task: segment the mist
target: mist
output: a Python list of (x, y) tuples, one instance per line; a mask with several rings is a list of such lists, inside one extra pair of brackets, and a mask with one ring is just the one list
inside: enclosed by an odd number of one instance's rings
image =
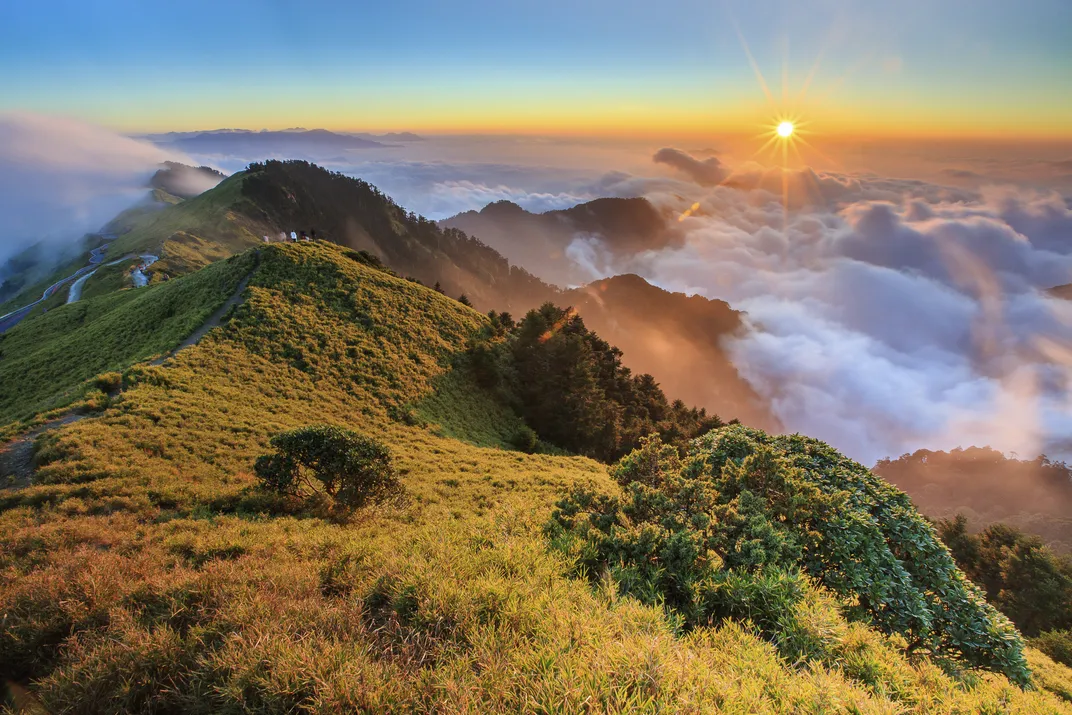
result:
[[(634, 272), (665, 288), (722, 299), (748, 314), (748, 329), (726, 345), (738, 370), (768, 402), (786, 429), (822, 438), (864, 463), (925, 447), (937, 450), (985, 444), (1005, 452), (1063, 457), (1072, 452), (1072, 413), (1068, 400), (1072, 377), (1072, 303), (1055, 298), (1046, 290), (1072, 281), (1072, 210), (1056, 192), (1005, 186), (968, 190), (913, 180), (801, 170), (788, 173), (753, 166), (736, 169), (723, 186), (708, 187), (709, 178), (678, 157), (679, 180), (668, 190), (657, 182), (643, 194), (679, 221), (683, 244), (609, 263), (606, 272)], [(608, 262), (587, 259), (587, 266), (606, 266)]]
[(87, 232), (95, 231), (117, 214), (144, 196), (148, 179), (165, 159), (184, 159), (149, 143), (129, 138), (100, 127), (74, 120), (20, 112), (0, 114), (0, 218), (4, 226), (0, 234), (0, 264), (29, 246), (40, 243), (58, 255), (73, 249), (78, 239)]

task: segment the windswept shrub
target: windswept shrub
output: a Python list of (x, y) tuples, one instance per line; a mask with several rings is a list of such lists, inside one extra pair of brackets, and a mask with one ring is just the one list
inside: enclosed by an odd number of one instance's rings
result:
[(577, 556), (578, 565), (594, 577), (608, 570), (622, 591), (649, 603), (664, 603), (693, 627), (729, 618), (750, 618), (771, 640), (781, 641), (788, 611), (804, 591), (795, 574), (802, 573), (840, 597), (849, 616), (870, 620), (881, 631), (903, 635), (909, 650), (962, 666), (989, 668), (1023, 685), (1030, 681), (1021, 638), (1009, 620), (987, 603), (982, 592), (961, 573), (929, 522), (915, 510), (907, 496), (824, 443), (798, 435), (774, 436), (736, 424), (714, 430), (692, 442), (686, 458), (651, 436), (611, 471), (625, 493), (619, 498), (580, 489), (557, 504), (550, 529), (557, 543)]
[(285, 495), (300, 495), (309, 491), (326, 493), (338, 503), (352, 507), (382, 501), (401, 492), (401, 487), (394, 469), (389, 449), (376, 440), (336, 426), (316, 425), (279, 434), (270, 441), (276, 453), (261, 456), (255, 462), (255, 472), (264, 488)]
[(119, 392), (122, 386), (123, 377), (120, 372), (106, 372), (95, 377), (92, 384), (103, 393), (110, 395)]

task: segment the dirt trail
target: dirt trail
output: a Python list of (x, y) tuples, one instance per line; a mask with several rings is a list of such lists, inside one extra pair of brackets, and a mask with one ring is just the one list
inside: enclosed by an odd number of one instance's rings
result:
[(199, 327), (169, 353), (150, 362), (150, 365), (161, 365), (176, 354), (183, 350), (195, 345), (211, 330), (220, 325), (225, 314), (235, 306), (242, 302), (242, 296), (259, 264), (259, 253), (257, 265), (241, 280), (233, 294)]
[(46, 432), (84, 419), (88, 415), (71, 413), (45, 423), (24, 434), (17, 437), (0, 447), (0, 489), (25, 487), (30, 485), (34, 470), (33, 462), (34, 446), (37, 437)]

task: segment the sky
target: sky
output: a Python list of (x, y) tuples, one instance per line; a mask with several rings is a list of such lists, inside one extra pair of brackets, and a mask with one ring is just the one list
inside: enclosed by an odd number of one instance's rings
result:
[[(0, 109), (76, 117), (124, 132), (305, 126), (344, 130), (409, 130), (430, 133), (494, 133), (665, 136), (701, 136), (709, 132), (749, 132), (778, 113), (793, 112), (830, 136), (1072, 137), (1072, 3), (1067, 0), (898, 0), (758, 0), (547, 0), (539, 3), (510, 0), (361, 2), (318, 0), (191, 0), (181, 3), (145, 3), (134, 0), (42, 1), (0, 3)], [(748, 57), (750, 52), (770, 91), (768, 98)]]

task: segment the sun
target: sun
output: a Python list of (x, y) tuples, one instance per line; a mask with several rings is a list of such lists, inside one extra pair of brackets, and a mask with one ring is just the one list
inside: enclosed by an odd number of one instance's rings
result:
[(779, 136), (783, 138), (788, 138), (794, 133), (794, 124), (790, 121), (783, 121), (778, 124), (776, 131)]

